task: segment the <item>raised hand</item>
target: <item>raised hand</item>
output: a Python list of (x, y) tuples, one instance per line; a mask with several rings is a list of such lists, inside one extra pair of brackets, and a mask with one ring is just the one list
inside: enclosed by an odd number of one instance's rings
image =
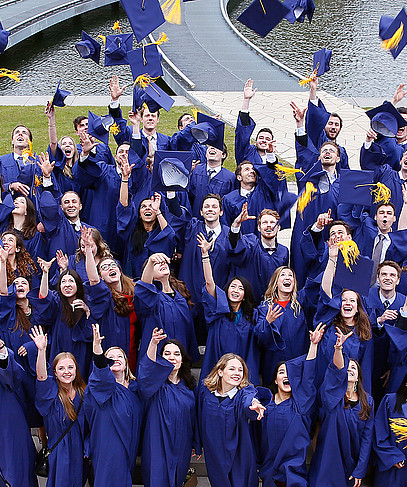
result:
[(29, 335), (30, 337), (34, 342), (37, 347), (38, 350), (46, 350), (47, 346), (47, 334), (44, 334), (41, 326), (33, 326)]
[(8, 252), (2, 247), (0, 247), (0, 262), (4, 264), (5, 263), (6, 263), (8, 256)]
[(170, 263), (170, 259), (166, 254), (162, 253), (154, 253), (156, 254), (152, 254), (149, 258), (149, 261), (154, 265), (159, 265), (165, 263), (169, 265)]
[(366, 135), (366, 142), (368, 143), (373, 141), (377, 139), (377, 134), (371, 127), (367, 130)]
[(203, 234), (204, 233), (198, 233), (197, 237), (198, 245), (201, 249), (202, 254), (208, 254), (208, 253), (212, 246), (212, 242), (208, 242)]
[(151, 343), (156, 346), (163, 340), (167, 338), (167, 336), (164, 332), (163, 329), (158, 329), (158, 327), (157, 327), (153, 329), (151, 339)]
[(253, 85), (254, 83), (252, 79), (250, 78), (246, 81), (243, 92), (244, 98), (244, 99), (249, 100), (251, 100), (257, 91), (257, 89), (256, 87), (253, 91)]
[(331, 258), (335, 260), (338, 256), (339, 250), (338, 244), (336, 242), (336, 238), (334, 237), (330, 237), (329, 241), (328, 239), (329, 254), (329, 258)]
[(51, 109), (51, 104), (48, 100), (45, 110), (45, 113), (49, 120), (49, 122), (54, 122), (55, 124), (55, 109), (53, 106)]
[(117, 101), (126, 89), (127, 85), (122, 85), (124, 86), (120, 87), (119, 79), (117, 75), (113, 75), (111, 79), (110, 80), (109, 87), (112, 100), (113, 101)]
[(261, 420), (264, 416), (264, 413), (266, 409), (266, 407), (261, 404), (257, 399), (253, 399), (252, 404), (250, 407), (249, 405), (249, 409), (257, 412), (257, 420)]
[(49, 273), (49, 271), (53, 263), (56, 259), (56, 257), (52, 258), (50, 261), (46, 261), (42, 259), (39, 257), (37, 257), (37, 261), (43, 273)]
[(128, 119), (132, 125), (136, 125), (139, 126), (141, 121), (141, 117), (139, 111), (129, 111), (128, 115)]
[(126, 158), (122, 161), (124, 162), (120, 162), (122, 171), (122, 180), (124, 181), (128, 181), (131, 175), (132, 170), (135, 165), (136, 164), (132, 164), (130, 165), (128, 161), (128, 158)]
[(73, 312), (77, 309), (82, 309), (86, 315), (87, 318), (89, 318), (90, 314), (90, 310), (86, 303), (83, 300), (79, 299), (74, 299), (71, 305)]
[(293, 116), (297, 124), (297, 128), (304, 125), (304, 120), (307, 109), (307, 107), (303, 108), (305, 109), (300, 109), (293, 101), (289, 103), (291, 108), (292, 108), (293, 112)]
[(84, 226), (82, 226), (81, 229), (81, 240), (83, 243), (85, 247), (85, 250), (92, 247), (93, 240), (92, 237), (91, 228), (88, 228)]
[(395, 105), (405, 97), (407, 93), (407, 91), (403, 91), (404, 87), (405, 87), (405, 83), (401, 83), (397, 88), (394, 94), (392, 102), (394, 106)]
[(79, 134), (80, 142), (82, 148), (83, 156), (87, 156), (93, 148), (97, 145), (98, 145), (98, 142), (94, 141), (90, 135), (83, 132)]
[(268, 309), (267, 316), (266, 314), (266, 319), (268, 323), (272, 323), (278, 318), (284, 314), (284, 310), (281, 306), (276, 303), (273, 305), (269, 304)]
[(161, 198), (161, 194), (155, 191), (154, 196), (151, 196), (151, 202), (152, 202), (151, 206), (153, 210), (156, 214), (160, 212)]
[(239, 227), (243, 222), (248, 220), (251, 219), (256, 219), (256, 216), (249, 216), (248, 211), (248, 204), (247, 202), (243, 204), (241, 213), (238, 215), (232, 224), (235, 228)]
[(311, 343), (315, 344), (315, 345), (319, 343), (321, 340), (323, 336), (325, 330), (326, 324), (325, 326), (322, 322), (318, 324), (314, 331), (310, 331), (310, 339)]
[(336, 348), (342, 347), (344, 342), (353, 334), (353, 331), (352, 331), (347, 334), (343, 334), (339, 327), (336, 327), (336, 331), (335, 336), (336, 334), (337, 338), (335, 345), (335, 349)]
[(329, 225), (333, 220), (331, 217), (331, 209), (329, 209), (328, 212), (319, 214), (315, 223), (318, 229), (322, 230), (325, 226)]
[(106, 337), (102, 336), (101, 337), (99, 325), (100, 324), (96, 323), (92, 325), (93, 337), (93, 352), (98, 355), (102, 355), (103, 351), (101, 344), (103, 340)]
[(55, 165), (55, 161), (51, 162), (50, 161), (48, 152), (45, 153), (45, 155), (42, 151), (41, 154), (38, 154), (39, 161), (37, 161), (37, 164), (40, 168), (44, 177), (48, 178), (50, 177)]
[(69, 264), (69, 260), (67, 255), (63, 253), (63, 251), (59, 249), (56, 252), (56, 258), (58, 266), (62, 272), (68, 268)]

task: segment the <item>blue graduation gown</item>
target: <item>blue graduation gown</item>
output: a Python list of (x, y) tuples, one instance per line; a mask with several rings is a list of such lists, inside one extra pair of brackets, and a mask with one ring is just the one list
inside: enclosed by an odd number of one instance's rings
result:
[(374, 448), (376, 464), (375, 479), (375, 487), (405, 487), (407, 484), (407, 472), (406, 467), (399, 469), (394, 466), (397, 463), (407, 461), (405, 446), (407, 444), (405, 440), (400, 442), (395, 436), (390, 427), (389, 422), (389, 418), (400, 418), (407, 419), (407, 409), (406, 404), (402, 404), (402, 411), (395, 411), (396, 397), (396, 393), (385, 395), (376, 413), (375, 420), (375, 427), (373, 448)]
[(8, 362), (6, 368), (0, 368), (0, 411), (2, 432), (0, 436), (0, 471), (7, 481), (13, 486), (18, 486), (37, 487), (38, 485), (36, 476), (34, 475), (35, 455), (35, 448), (27, 422), (22, 408), (20, 395), (23, 378), (25, 373), (23, 369), (15, 360), (13, 351), (9, 348), (8, 353)]
[(20, 169), (14, 157), (14, 153), (11, 153), (0, 156), (0, 174), (5, 189), (8, 190), (10, 182), (20, 182), (31, 187), (33, 186), (35, 175), (41, 176), (41, 171), (37, 164), (37, 160), (29, 159), (26, 164), (22, 163)]
[[(334, 352), (334, 346), (336, 342), (335, 327), (331, 325), (333, 320), (340, 311), (341, 305), (341, 295), (335, 295), (332, 299), (328, 297), (321, 288), (320, 295), (320, 299), (314, 321), (315, 326), (321, 322), (327, 325), (322, 339), (319, 345), (317, 359), (317, 373), (316, 382), (318, 387), (323, 380), (325, 372), (329, 364), (332, 360)], [(361, 341), (355, 332), (343, 343), (343, 352), (347, 354), (350, 358), (358, 361), (361, 367), (363, 375), (363, 383), (364, 387), (367, 392), (371, 392), (371, 387), (373, 363), (373, 339), (365, 340)]]
[(132, 237), (138, 218), (138, 203), (136, 208), (133, 203), (136, 198), (132, 198), (132, 200), (126, 208), (119, 201), (116, 208), (117, 224), (117, 232), (119, 237), (125, 244), (125, 250), (123, 259), (124, 265), (130, 275), (134, 278), (140, 278), (142, 273), (142, 268), (145, 261), (153, 254), (159, 252), (165, 253), (167, 256), (172, 257), (175, 247), (175, 232), (169, 224), (162, 230), (159, 226), (149, 232), (143, 250), (140, 254), (136, 255), (132, 241)]
[(242, 388), (231, 400), (228, 396), (222, 402), (202, 384), (199, 389), (198, 416), (202, 441), (205, 454), (205, 459), (209, 481), (212, 487), (258, 487), (258, 477), (256, 469), (256, 458), (250, 431), (249, 420), (256, 420), (258, 414), (249, 409), (253, 399), (256, 395), (256, 390), (252, 385)]
[(388, 361), (388, 366), (390, 369), (390, 376), (386, 388), (386, 393), (392, 393), (397, 391), (407, 371), (407, 331), (401, 329), (395, 326), (389, 324), (385, 324), (385, 330), (390, 339), (390, 343)]
[(209, 180), (207, 170), (207, 166), (204, 164), (198, 164), (191, 174), (189, 188), (188, 192), (192, 208), (192, 216), (200, 218), (200, 212), (203, 198), (209, 193), (218, 194), (222, 197), (234, 190), (236, 187), (236, 179), (235, 174), (224, 167)]
[(368, 402), (371, 408), (370, 417), (365, 421), (360, 419), (359, 414), (361, 409), (360, 402), (353, 407), (344, 408), (344, 398), (347, 388), (348, 378), (347, 374), (348, 360), (346, 360), (343, 368), (339, 370), (331, 362), (327, 368), (324, 381), (320, 390), (320, 395), (322, 406), (320, 411), (321, 427), (318, 437), (316, 448), (311, 462), (309, 474), (309, 483), (310, 487), (324, 486), (329, 487), (336, 487), (353, 486), (355, 480), (348, 480), (350, 476), (361, 479), (365, 476), (372, 447), (374, 418), (373, 407), (373, 399), (368, 394)]
[(194, 391), (188, 388), (182, 379), (178, 384), (174, 384), (167, 380), (174, 366), (158, 354), (156, 362), (151, 361), (146, 355), (141, 359), (138, 371), (138, 383), (140, 392), (145, 402), (145, 408), (147, 412), (142, 449), (142, 473), (145, 487), (181, 487), (186, 477), (190, 463), (192, 449), (201, 455), (201, 448), (196, 415), (196, 399)]
[(88, 305), (91, 311), (93, 317), (100, 325), (101, 334), (105, 337), (103, 344), (105, 349), (114, 346), (120, 347), (128, 356), (130, 343), (130, 320), (129, 316), (119, 316), (114, 310), (114, 304), (111, 292), (109, 288), (102, 279), (98, 284), (91, 286), (89, 283), (85, 283), (85, 292), (88, 298)]
[[(286, 307), (282, 309), (283, 314), (271, 324), (267, 322), (266, 317), (268, 310), (269, 302), (264, 302), (258, 307), (259, 319), (255, 328), (255, 333), (260, 344), (264, 350), (262, 362), (262, 370), (263, 384), (267, 385), (271, 384), (272, 379), (275, 368), (279, 362), (293, 359), (302, 355), (307, 351), (309, 344), (309, 336), (307, 323), (303, 305), (305, 298), (304, 293), (300, 292), (297, 297), (301, 307), (297, 317), (289, 302)], [(275, 333), (274, 328), (284, 341), (284, 346), (274, 347)]]
[[(205, 223), (193, 217), (189, 223), (185, 220), (185, 228), (184, 249), (179, 274), (179, 279), (183, 280), (191, 294), (193, 303), (201, 302), (202, 287), (205, 282), (202, 265), (202, 253), (197, 244), (197, 237), (198, 233), (202, 233), (206, 235)], [(222, 225), (222, 230), (220, 234), (216, 239), (209, 253), (214, 279), (218, 286), (222, 288), (227, 283), (230, 265), (225, 247), (230, 228)]]
[(88, 320), (84, 312), (78, 322), (72, 327), (68, 326), (63, 317), (61, 300), (57, 291), (49, 291), (47, 296), (43, 298), (38, 298), (38, 290), (32, 290), (29, 295), (33, 308), (36, 322), (40, 323), (48, 328), (49, 344), (49, 360), (51, 365), (56, 355), (62, 352), (71, 352), (77, 360), (80, 372), (85, 381), (88, 379), (91, 357), (92, 329), (91, 324), (96, 321), (91, 315)]
[(147, 283), (140, 280), (136, 284), (134, 292), (134, 306), (136, 313), (142, 324), (142, 334), (139, 352), (139, 357), (142, 357), (146, 353), (153, 329), (158, 326), (163, 328), (169, 339), (177, 339), (184, 345), (193, 362), (199, 359), (199, 356), (191, 311), (185, 298), (176, 290), (174, 299), (159, 289), (160, 283), (154, 284)]
[[(104, 143), (100, 141), (99, 140), (96, 146), (96, 150), (95, 159), (107, 162), (108, 164), (115, 165), (115, 160), (113, 156), (109, 146)], [(82, 147), (81, 144), (77, 144), (78, 155), (79, 154), (80, 155), (82, 151)]]
[(200, 378), (204, 380), (220, 358), (227, 353), (235, 353), (242, 357), (245, 361), (249, 370), (249, 381), (258, 385), (260, 382), (259, 376), (260, 356), (260, 352), (256, 337), (254, 333), (254, 327), (258, 319), (258, 311), (254, 310), (252, 322), (244, 316), (240, 316), (237, 322), (229, 320), (227, 315), (230, 311), (226, 293), (216, 285), (216, 298), (212, 297), (207, 291), (204, 285), (202, 294), (205, 316), (208, 331), (208, 335), (205, 354), (203, 360)]
[[(85, 416), (83, 407), (81, 407), (78, 418), (70, 430), (48, 457), (49, 461), (49, 474), (47, 483), (47, 487), (63, 487), (82, 486), (83, 478), (84, 441), (85, 431)], [(71, 421), (67, 416), (61, 400), (58, 395), (58, 386), (55, 378), (50, 376), (44, 381), (37, 380), (36, 391), (36, 404), (38, 409), (44, 418), (45, 427), (48, 435), (49, 443), (49, 448), (52, 448), (69, 426)], [(76, 393), (73, 403), (77, 412), (81, 401), (80, 394)]]
[(139, 396), (137, 384), (135, 380), (130, 381), (128, 388), (116, 382), (115, 378), (109, 367), (99, 369), (94, 365), (85, 394), (84, 405), (85, 414), (90, 427), (89, 446), (89, 457), (91, 458), (95, 473), (95, 486), (102, 487), (132, 487), (131, 472), (136, 460), (142, 414), (142, 405)]
[(243, 125), (241, 118), (239, 114), (235, 131), (235, 157), (237, 165), (244, 161), (244, 160), (248, 160), (254, 164), (262, 164), (263, 162), (261, 157), (259, 154), (255, 145), (250, 144), (250, 140), (256, 125), (253, 119), (249, 116), (249, 125)]
[(278, 404), (275, 403), (270, 390), (263, 388), (258, 388), (260, 401), (267, 407), (264, 417), (260, 422), (255, 424), (259, 438), (257, 446), (260, 450), (260, 458), (259, 471), (264, 487), (275, 487), (274, 479), (287, 484), (287, 486), (308, 487), (306, 461), (307, 448), (310, 442), (310, 435), (309, 431), (310, 419), (317, 393), (314, 383), (316, 360), (305, 360), (305, 356), (286, 362), (287, 372), (290, 383), (292, 394), (290, 398)]
[(274, 272), (278, 267), (288, 265), (288, 250), (283, 244), (277, 244), (277, 250), (270, 255), (264, 248), (259, 237), (253, 234), (247, 234), (240, 237), (235, 248), (232, 248), (228, 237), (225, 243), (231, 265), (229, 273), (229, 278), (236, 276), (241, 276), (246, 278), (251, 284), (254, 297), (257, 304), (261, 301), (262, 297), (268, 286), (270, 279)]

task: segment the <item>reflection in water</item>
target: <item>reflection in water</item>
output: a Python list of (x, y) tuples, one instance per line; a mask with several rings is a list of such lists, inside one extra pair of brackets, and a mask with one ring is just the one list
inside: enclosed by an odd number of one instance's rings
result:
[(378, 33), (380, 15), (396, 16), (403, 5), (392, 0), (314, 0), (316, 7), (312, 23), (306, 21), (302, 24), (297, 22), (293, 25), (284, 20), (263, 39), (236, 20), (242, 11), (250, 4), (252, 0), (232, 0), (229, 5), (230, 16), (235, 26), (246, 36), (265, 51), (301, 74), (308, 75), (312, 70), (312, 53), (324, 47), (332, 49), (331, 70), (320, 79), (320, 87), (339, 96), (377, 97), (390, 98), (398, 84), (404, 81), (407, 83), (407, 47), (395, 61), (390, 54), (382, 50)]
[(132, 78), (129, 66), (122, 66), (104, 67), (103, 49), (99, 66), (90, 59), (81, 59), (74, 46), (80, 39), (82, 28), (95, 38), (98, 34), (109, 35), (114, 33), (111, 29), (115, 20), (119, 19), (123, 32), (131, 32), (131, 28), (124, 12), (118, 3), (73, 18), (37, 34), (18, 44), (0, 56), (0, 66), (20, 71), (21, 75), (21, 83), (4, 78), (0, 78), (0, 95), (52, 95), (60, 77), (62, 80), (61, 87), (76, 95), (109, 95), (108, 83), (111, 76), (115, 74), (119, 75), (121, 83), (132, 83)]

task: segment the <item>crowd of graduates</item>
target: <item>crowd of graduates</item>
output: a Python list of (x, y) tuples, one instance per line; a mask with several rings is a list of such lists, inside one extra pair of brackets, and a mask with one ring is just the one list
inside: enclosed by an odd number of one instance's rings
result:
[[(88, 480), (97, 487), (131, 487), (136, 458), (140, 455), (144, 486), (181, 487), (186, 479), (192, 455), (204, 454), (209, 480), (213, 487), (255, 487), (261, 478), (265, 487), (359, 486), (368, 472), (376, 487), (407, 485), (404, 422), (407, 418), (407, 216), (407, 108), (396, 108), (407, 93), (400, 84), (392, 100), (367, 112), (372, 124), (361, 146), (360, 170), (350, 170), (346, 149), (336, 143), (343, 124), (339, 114), (328, 112), (317, 95), (317, 77), (311, 80), (308, 107), (292, 105), (297, 159), (295, 168), (286, 167), (276, 156), (276, 143), (271, 128), (256, 129), (248, 110), (256, 91), (250, 78), (245, 84), (235, 132), (235, 173), (223, 167), (228, 152), (223, 140), (223, 121), (201, 114), (182, 114), (172, 138), (158, 132), (159, 110), (147, 103), (124, 117), (119, 102), (124, 89), (115, 75), (110, 82), (109, 120), (117, 147), (114, 155), (109, 148), (105, 117), (79, 115), (73, 122), (79, 145), (70, 134), (57, 138), (55, 107), (48, 103), (49, 148), (41, 154), (32, 153), (33, 133), (22, 124), (12, 131), (12, 153), (0, 157), (1, 196), (0, 297), (0, 483), (14, 487), (36, 487), (34, 433), (49, 451), (48, 487), (81, 487)], [(292, 227), (291, 251), (277, 240), (280, 229)], [(288, 192), (286, 175), (295, 174), (299, 194)], [(192, 374), (192, 364), (201, 369), (199, 379)], [(290, 210), (296, 203), (298, 210), (293, 223)]]

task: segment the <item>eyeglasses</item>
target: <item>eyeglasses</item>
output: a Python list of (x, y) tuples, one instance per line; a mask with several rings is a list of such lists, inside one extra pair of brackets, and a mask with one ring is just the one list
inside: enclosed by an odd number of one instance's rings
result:
[(100, 265), (100, 269), (104, 271), (106, 271), (112, 268), (118, 268), (118, 264), (115, 262), (110, 262), (112, 263), (107, 263)]

